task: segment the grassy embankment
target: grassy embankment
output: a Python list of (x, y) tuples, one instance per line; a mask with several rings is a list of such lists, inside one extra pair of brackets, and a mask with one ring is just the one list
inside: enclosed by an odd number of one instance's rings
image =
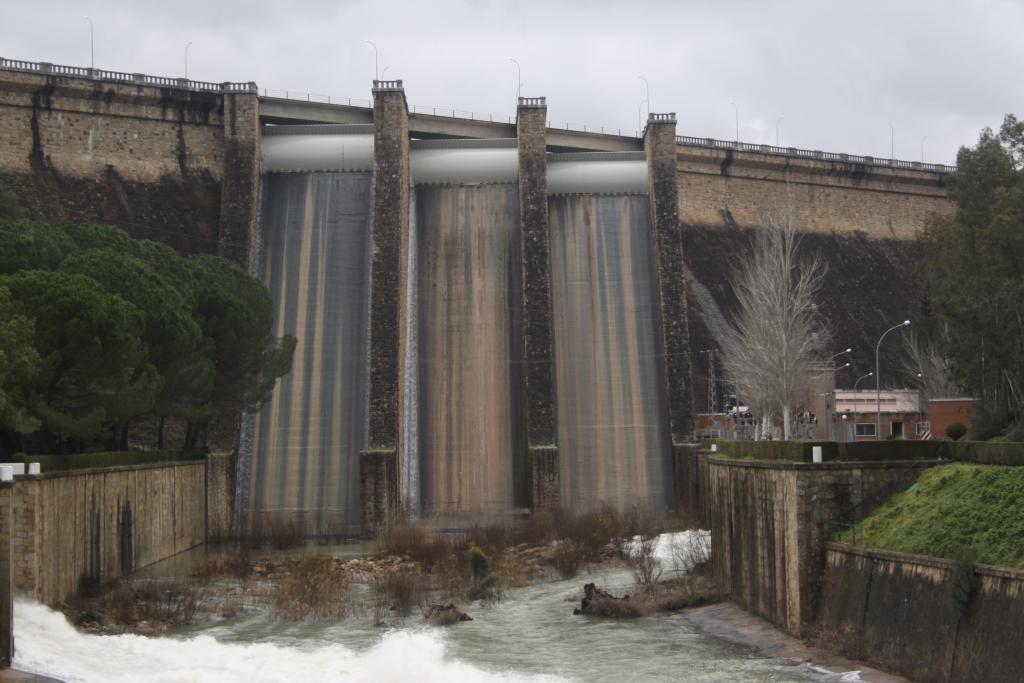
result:
[(913, 487), (897, 495), (867, 518), (857, 529), (857, 537), (870, 547), (1015, 568), (1024, 568), (1024, 468), (965, 464), (950, 464), (926, 470)]

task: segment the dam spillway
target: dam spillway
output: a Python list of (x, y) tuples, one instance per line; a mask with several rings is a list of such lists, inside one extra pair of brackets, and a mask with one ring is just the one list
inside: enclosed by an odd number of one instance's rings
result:
[(372, 175), (364, 172), (269, 173), (264, 182), (264, 213), (262, 217), (261, 276), (270, 291), (274, 306), (276, 335), (294, 334), (298, 340), (292, 371), (282, 379), (271, 400), (256, 417), (253, 436), (248, 499), (252, 512), (299, 520), (305, 530), (321, 534), (345, 534), (359, 528), (359, 453), (366, 445), (366, 416), (370, 222)]
[(415, 195), (417, 237), (419, 376), (419, 447), (421, 512), (424, 517), (451, 516), (478, 518), (506, 514), (513, 510), (524, 481), (519, 402), (519, 327), (520, 276), (518, 194), (514, 183), (475, 186), (417, 185)]
[(607, 504), (622, 509), (645, 507), (660, 509), (670, 500), (668, 485), (671, 480), (667, 410), (661, 380), (664, 371), (661, 347), (648, 200), (645, 195), (553, 195), (549, 203), (553, 313), (558, 396), (561, 503), (570, 509), (590, 509)]
[[(658, 224), (650, 191), (650, 160), (645, 152), (551, 152), (516, 139), (408, 139), (371, 125), (272, 126), (264, 131), (261, 236), (256, 269), (272, 293), (277, 333), (299, 337), (293, 368), (252, 423), (250, 445), (240, 449), (238, 504), (244, 517), (297, 519), (307, 534), (347, 535), (369, 532), (402, 518), (447, 528), (502, 521), (544, 505), (586, 512), (604, 507), (664, 509), (673, 504), (673, 422), (667, 369), (676, 355), (665, 352)], [(401, 120), (402, 100), (390, 99)]]

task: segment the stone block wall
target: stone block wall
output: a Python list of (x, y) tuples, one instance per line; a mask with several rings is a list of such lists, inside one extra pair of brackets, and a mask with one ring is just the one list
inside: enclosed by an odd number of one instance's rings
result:
[(18, 478), (13, 490), (13, 525), (12, 560), (15, 588), (50, 606), (58, 605), (77, 590), (81, 580), (106, 582), (205, 542), (207, 522), (207, 472), (203, 461), (63, 472)]
[(968, 567), (948, 560), (884, 551), (862, 549), (843, 544), (828, 543), (821, 602), (816, 626), (822, 639), (835, 644), (845, 654), (920, 681), (955, 682), (1017, 680), (1024, 667), (1024, 650), (1013, 646), (1014, 626), (1024, 623), (1024, 575), (1023, 571), (984, 566)]
[(913, 239), (933, 213), (948, 215), (954, 208), (946, 197), (945, 174), (919, 170), (762, 154), (751, 152), (677, 145), (679, 216), (686, 225), (762, 228), (772, 218), (781, 222), (788, 214), (799, 231), (845, 233), (862, 232), (876, 238)]
[(186, 253), (220, 253), (246, 265), (250, 259), (258, 200), (260, 155), (259, 98), (250, 88), (230, 88), (223, 91), (188, 89), (166, 78), (167, 85), (118, 79), (114, 73), (110, 79), (0, 69), (0, 183), (14, 190), (27, 217), (115, 224), (135, 237), (163, 241)]
[(676, 128), (675, 114), (661, 114), (651, 113), (644, 134), (644, 148), (647, 155), (650, 205), (659, 300), (659, 308), (665, 364), (666, 392), (672, 443), (684, 443), (690, 440), (694, 431), (692, 374), (686, 288), (679, 207), (681, 196), (677, 172), (675, 136)]
[(553, 447), (534, 447), (530, 448), (532, 509), (557, 509), (560, 505), (560, 469), (558, 448)]
[(714, 575), (717, 581), (739, 605), (797, 636), (805, 635), (817, 612), (830, 521), (849, 522), (863, 517), (895, 491), (916, 481), (922, 469), (938, 463), (932, 462), (847, 463), (801, 464), (709, 458), (707, 506), (712, 534)]
[(374, 88), (374, 189), (372, 291), (371, 295), (369, 445), (371, 449), (394, 449), (398, 448), (402, 361), (400, 353), (402, 336), (405, 329), (402, 304), (408, 251), (410, 178), (409, 158), (408, 108), (401, 81), (377, 81)]
[(373, 450), (360, 453), (360, 489), (361, 523), (363, 533), (371, 537), (399, 522), (401, 513), (398, 483), (398, 456), (394, 450)]
[(0, 670), (10, 666), (14, 655), (13, 620), (12, 544), (13, 484), (9, 482), (0, 482)]
[(235, 492), (235, 454), (230, 452), (210, 453), (206, 459), (206, 488), (205, 493), (206, 515), (206, 539), (211, 540), (225, 538), (231, 535)]

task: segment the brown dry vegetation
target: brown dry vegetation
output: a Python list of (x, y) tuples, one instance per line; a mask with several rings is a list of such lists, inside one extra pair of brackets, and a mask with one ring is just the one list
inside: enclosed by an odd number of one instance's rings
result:
[(301, 560), (281, 579), (274, 583), (270, 595), (274, 613), (279, 619), (287, 621), (337, 621), (344, 617), (351, 606), (349, 578), (344, 571), (336, 571), (334, 559), (324, 556), (311, 556)]
[[(383, 625), (391, 618), (424, 613), (432, 602), (464, 604), (477, 601), (485, 607), (501, 599), (505, 589), (551, 578), (570, 578), (595, 563), (620, 563), (634, 570), (642, 595), (627, 611), (653, 612), (660, 604), (685, 605), (708, 593), (708, 587), (659, 581), (652, 555), (653, 542), (641, 543), (641, 552), (627, 552), (626, 543), (636, 536), (651, 540), (664, 529), (690, 526), (683, 521), (658, 519), (638, 511), (623, 514), (608, 508), (592, 513), (576, 515), (558, 511), (540, 512), (520, 523), (503, 526), (479, 526), (457, 534), (441, 534), (424, 527), (398, 526), (382, 537), (375, 558), (347, 558), (322, 555), (304, 555), (254, 559), (248, 550), (258, 543), (280, 547), (291, 543), (297, 531), (285, 525), (275, 527), (267, 521), (263, 536), (240, 545), (235, 552), (203, 561), (192, 570), (192, 583), (166, 584), (127, 581), (109, 591), (66, 608), (72, 620), (103, 632), (148, 631), (150, 621), (164, 628), (185, 625), (204, 615), (237, 616), (243, 609), (263, 606), (280, 620), (330, 622), (349, 616), (368, 615), (371, 624)], [(370, 588), (353, 590), (353, 584), (362, 584)]]

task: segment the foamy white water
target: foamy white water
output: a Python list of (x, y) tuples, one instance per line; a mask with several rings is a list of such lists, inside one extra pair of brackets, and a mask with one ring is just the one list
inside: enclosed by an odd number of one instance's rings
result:
[[(16, 668), (59, 678), (70, 683), (271, 683), (402, 682), (449, 683), (535, 682), (622, 683), (626, 681), (695, 681), (733, 683), (737, 681), (851, 683), (862, 680), (856, 671), (835, 672), (809, 663), (758, 655), (752, 648), (702, 633), (683, 613), (658, 614), (636, 620), (611, 620), (571, 615), (583, 583), (592, 581), (617, 593), (628, 592), (634, 583), (630, 572), (620, 569), (604, 569), (573, 578), (509, 590), (502, 601), (488, 610), (475, 603), (462, 604), (475, 620), (446, 628), (427, 627), (418, 615), (406, 619), (388, 616), (389, 632), (373, 626), (365, 615), (330, 624), (283, 623), (256, 609), (247, 609), (235, 619), (206, 621), (166, 637), (100, 636), (78, 633), (61, 614), (32, 602), (15, 602)], [(708, 531), (696, 531), (662, 535), (653, 548), (666, 571), (684, 569), (685, 548), (706, 542)], [(188, 577), (192, 565), (179, 559), (145, 572), (172, 579)]]
[(169, 638), (150, 638), (134, 635), (101, 636), (78, 633), (61, 614), (35, 603), (20, 601), (15, 603), (16, 654), (14, 665), (21, 670), (55, 676), (69, 683), (284, 683), (328, 681), (398, 683), (414, 679), (423, 683), (512, 682), (554, 683), (565, 679), (543, 675), (495, 674), (446, 657), (446, 646), (441, 630), (403, 630), (386, 633), (377, 645), (362, 653), (338, 645), (303, 648), (265, 643), (222, 643), (207, 635), (184, 640)]

